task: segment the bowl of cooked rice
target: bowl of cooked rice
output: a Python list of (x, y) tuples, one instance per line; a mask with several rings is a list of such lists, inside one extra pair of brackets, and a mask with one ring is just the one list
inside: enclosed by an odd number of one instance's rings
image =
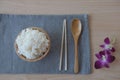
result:
[(34, 62), (42, 59), (45, 58), (45, 57), (48, 53), (50, 49), (50, 38), (47, 32), (44, 30), (40, 28), (36, 27), (28, 27), (30, 28), (23, 29), (18, 35), (16, 39), (14, 44), (15, 48), (15, 50), (18, 56), (22, 59), (29, 62)]

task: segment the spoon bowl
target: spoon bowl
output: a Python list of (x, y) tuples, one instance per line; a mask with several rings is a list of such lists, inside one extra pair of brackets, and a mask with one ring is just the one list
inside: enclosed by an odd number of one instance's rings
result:
[(78, 59), (79, 61), (78, 56), (78, 40), (81, 33), (82, 28), (81, 23), (82, 22), (78, 19), (73, 19), (71, 29), (72, 34), (74, 39), (75, 47), (75, 54), (74, 67), (74, 73), (78, 73), (79, 71), (79, 62)]
[(81, 23), (79, 19), (75, 19), (72, 21), (72, 25), (71, 29), (73, 37), (78, 38), (79, 38), (81, 31)]

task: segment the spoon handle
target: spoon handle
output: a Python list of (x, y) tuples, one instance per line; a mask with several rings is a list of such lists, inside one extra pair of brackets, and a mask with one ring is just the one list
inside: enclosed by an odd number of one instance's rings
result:
[(74, 65), (74, 73), (78, 73), (79, 72), (79, 68), (78, 55), (78, 42), (79, 41), (75, 40), (75, 58), (74, 62), (75, 60)]

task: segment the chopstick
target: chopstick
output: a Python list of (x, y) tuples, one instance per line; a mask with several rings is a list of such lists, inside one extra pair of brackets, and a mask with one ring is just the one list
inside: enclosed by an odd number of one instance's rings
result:
[(63, 51), (63, 47), (64, 35), (64, 24), (63, 22), (63, 27), (62, 38), (61, 45), (60, 58), (59, 70), (60, 72), (62, 67), (62, 63)]
[(64, 19), (63, 24), (62, 39), (61, 44), (60, 59), (59, 70), (60, 72), (62, 68), (63, 53), (63, 48), (64, 44), (63, 46), (64, 42), (64, 36), (65, 38), (65, 71), (67, 71), (67, 37), (66, 24), (66, 19)]
[(64, 20), (65, 25), (64, 23), (65, 31), (65, 71), (67, 71), (67, 37), (66, 24), (66, 20)]

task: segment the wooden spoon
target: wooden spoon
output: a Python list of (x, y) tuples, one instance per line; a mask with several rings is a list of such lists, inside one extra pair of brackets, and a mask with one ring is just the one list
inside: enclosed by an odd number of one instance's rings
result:
[(71, 29), (72, 34), (74, 39), (75, 47), (75, 54), (74, 67), (74, 73), (78, 73), (79, 71), (79, 67), (78, 54), (78, 40), (81, 33), (81, 27), (82, 29), (81, 22), (79, 19), (73, 19)]

